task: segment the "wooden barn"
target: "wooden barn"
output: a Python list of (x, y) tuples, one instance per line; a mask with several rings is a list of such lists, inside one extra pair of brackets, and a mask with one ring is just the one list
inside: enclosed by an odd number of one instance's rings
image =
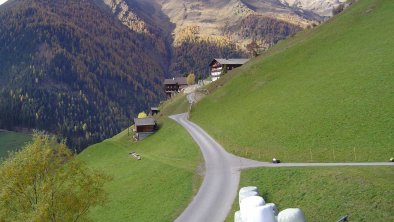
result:
[(161, 110), (157, 107), (151, 107), (149, 115), (150, 114), (152, 116), (158, 114), (160, 111)]
[(165, 79), (164, 82), (165, 92), (168, 97), (171, 97), (172, 94), (180, 92), (182, 89), (188, 86), (186, 77), (175, 77), (171, 79)]
[(157, 129), (157, 125), (154, 118), (152, 117), (147, 117), (145, 118), (134, 118), (135, 132), (135, 136), (136, 140), (141, 140), (154, 133)]
[(210, 72), (212, 80), (213, 81), (215, 81), (220, 78), (220, 76), (224, 74), (228, 71), (241, 66), (247, 62), (249, 61), (249, 59), (239, 58), (233, 59), (235, 58), (230, 59), (216, 58), (212, 60), (213, 61), (209, 64), (210, 68)]

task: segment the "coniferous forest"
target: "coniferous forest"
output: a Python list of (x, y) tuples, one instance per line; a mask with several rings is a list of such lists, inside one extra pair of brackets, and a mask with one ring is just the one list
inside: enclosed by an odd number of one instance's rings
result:
[(0, 128), (11, 129), (15, 127), (35, 128), (52, 132), (68, 140), (69, 145), (78, 151), (90, 144), (104, 139), (115, 134), (130, 123), (130, 119), (139, 111), (159, 101), (162, 95), (161, 82), (164, 77), (164, 68), (158, 61), (162, 55), (153, 48), (151, 39), (130, 30), (118, 22), (111, 14), (99, 9), (93, 1), (81, 1), (77, 0), (61, 1), (30, 0), (26, 1), (15, 1), (11, 8), (2, 8), (0, 16)]

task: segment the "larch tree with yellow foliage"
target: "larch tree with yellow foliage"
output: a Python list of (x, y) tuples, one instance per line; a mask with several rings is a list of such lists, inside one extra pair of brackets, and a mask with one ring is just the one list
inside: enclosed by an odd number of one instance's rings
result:
[(144, 112), (140, 112), (137, 117), (140, 118), (146, 118), (147, 116), (148, 115)]
[(33, 141), (21, 150), (15, 153), (11, 154), (9, 158), (3, 161), (0, 166), (0, 221), (89, 221), (88, 214), (90, 207), (104, 204), (106, 197), (106, 193), (103, 188), (105, 182), (110, 181), (109, 177), (95, 170), (90, 169), (82, 162), (76, 159), (74, 154), (68, 149), (64, 143), (57, 143), (56, 139), (36, 133), (33, 136)]

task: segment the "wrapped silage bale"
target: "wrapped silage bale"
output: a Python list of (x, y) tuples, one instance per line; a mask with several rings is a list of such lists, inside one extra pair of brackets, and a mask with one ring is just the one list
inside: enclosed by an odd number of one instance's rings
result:
[(298, 208), (289, 208), (279, 212), (278, 217), (278, 222), (306, 222), (306, 220), (303, 212)]
[(243, 187), (239, 190), (239, 194), (245, 192), (254, 191), (258, 192), (258, 188), (255, 186), (246, 186), (248, 187)]
[(249, 211), (256, 207), (261, 206), (263, 206), (265, 203), (264, 199), (262, 197), (258, 196), (251, 196), (242, 200), (241, 204), (240, 205), (240, 210), (242, 221), (247, 222), (248, 214), (249, 216)]
[(244, 222), (277, 222), (274, 212), (273, 205), (262, 205), (264, 206), (260, 206), (254, 207), (249, 210), (248, 211), (247, 220)]
[(257, 196), (259, 195), (258, 188), (255, 186), (249, 186), (245, 187), (242, 187), (239, 191), (239, 205), (243, 199), (250, 196)]
[(241, 204), (242, 200), (243, 200), (248, 197), (253, 196), (258, 196), (258, 192), (254, 191), (247, 191), (249, 192), (245, 192), (239, 193), (239, 205)]
[(272, 206), (273, 211), (275, 216), (278, 216), (279, 211), (278, 210), (277, 206), (273, 203), (267, 203), (264, 205), (268, 206)]
[(234, 215), (234, 222), (244, 222), (242, 220), (240, 211), (236, 211)]

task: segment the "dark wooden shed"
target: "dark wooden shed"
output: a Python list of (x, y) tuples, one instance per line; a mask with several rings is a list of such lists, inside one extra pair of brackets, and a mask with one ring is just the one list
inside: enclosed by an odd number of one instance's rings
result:
[(157, 107), (151, 107), (150, 111), (150, 115), (152, 116), (158, 114), (160, 111), (161, 110)]
[(150, 135), (153, 134), (156, 129), (157, 129), (157, 125), (154, 118), (152, 117), (148, 117), (144, 118), (134, 118), (135, 129), (136, 133), (136, 138), (137, 140), (141, 140)]

